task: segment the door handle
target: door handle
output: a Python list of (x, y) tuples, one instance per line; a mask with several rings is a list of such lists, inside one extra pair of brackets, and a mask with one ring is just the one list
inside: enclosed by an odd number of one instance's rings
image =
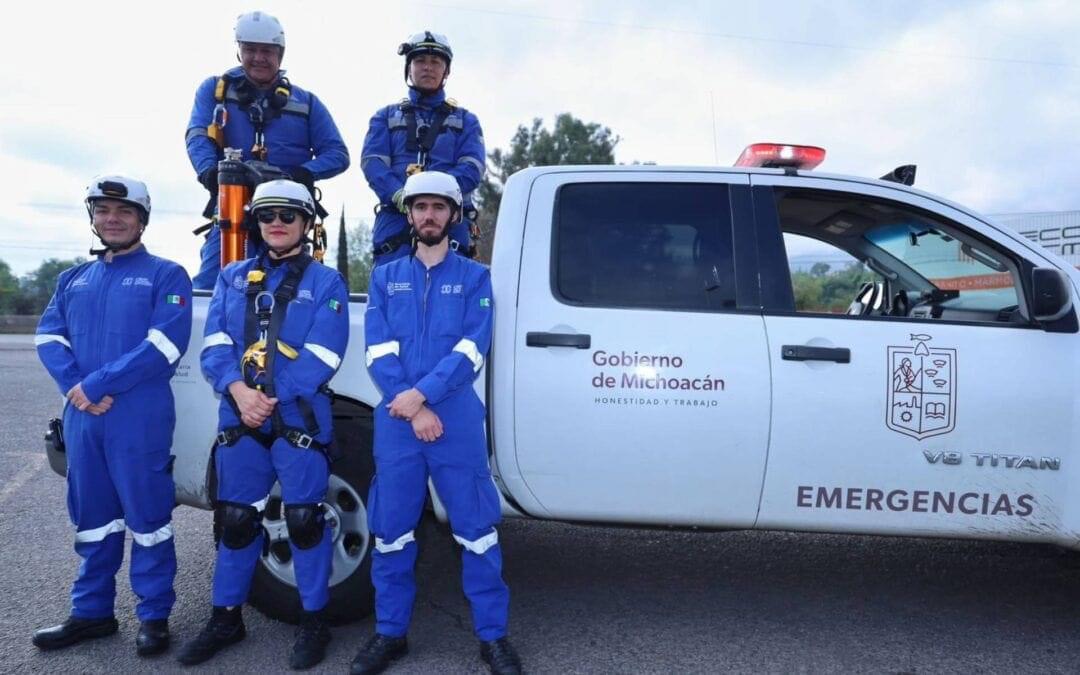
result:
[(817, 347), (798, 345), (783, 345), (782, 350), (782, 359), (794, 361), (830, 361), (838, 363), (850, 363), (850, 348), (837, 348)]
[(528, 332), (526, 336), (526, 346), (531, 347), (574, 347), (580, 349), (588, 349), (591, 345), (591, 336), (588, 334), (574, 334), (542, 332)]

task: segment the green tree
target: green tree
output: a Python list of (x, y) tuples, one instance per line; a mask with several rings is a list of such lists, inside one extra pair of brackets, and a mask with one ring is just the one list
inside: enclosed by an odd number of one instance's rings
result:
[(357, 293), (367, 292), (372, 265), (372, 248), (373, 244), (371, 226), (364, 221), (360, 221), (357, 225), (346, 230), (348, 257), (348, 282), (350, 292)]
[(18, 279), (12, 273), (9, 265), (0, 259), (0, 314), (16, 314), (21, 295)]
[(815, 262), (810, 269), (810, 275), (817, 277), (822, 277), (828, 274), (831, 268), (830, 264), (823, 262)]
[(23, 276), (20, 281), (20, 288), (22, 300), (18, 313), (29, 314), (38, 314), (44, 310), (55, 290), (58, 276), (65, 270), (77, 264), (85, 262), (85, 258), (78, 257), (73, 260), (63, 260), (52, 258), (43, 261), (38, 269)]
[(824, 273), (818, 266), (825, 263), (817, 263), (808, 271), (792, 272), (792, 281), (796, 310), (802, 312), (841, 313), (845, 311), (865, 283), (871, 281), (881, 281), (881, 278), (858, 262), (852, 262), (838, 272)]
[(593, 122), (586, 123), (567, 112), (557, 115), (552, 131), (544, 128), (542, 119), (536, 117), (529, 128), (519, 125), (507, 151), (497, 148), (489, 153), (488, 158), (494, 170), (482, 181), (475, 194), (477, 207), (480, 211), (479, 226), (484, 235), (479, 247), (479, 260), (489, 261), (495, 232), (496, 218), (505, 182), (513, 173), (532, 166), (614, 164), (614, 149), (620, 139), (609, 128)]

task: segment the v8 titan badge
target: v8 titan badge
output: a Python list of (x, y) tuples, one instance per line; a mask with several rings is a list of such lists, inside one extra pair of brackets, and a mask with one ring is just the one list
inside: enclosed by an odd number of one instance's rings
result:
[(948, 433), (955, 427), (957, 349), (929, 346), (932, 336), (924, 334), (910, 334), (912, 346), (888, 346), (889, 377), (887, 424), (888, 428), (919, 440)]

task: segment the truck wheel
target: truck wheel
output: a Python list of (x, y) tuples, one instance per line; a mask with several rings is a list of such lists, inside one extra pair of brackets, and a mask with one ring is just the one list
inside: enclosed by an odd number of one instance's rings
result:
[[(373, 454), (373, 419), (370, 410), (345, 401), (334, 401), (335, 439), (346, 455), (332, 465), (325, 503), (333, 540), (329, 600), (325, 613), (326, 621), (338, 625), (368, 617), (373, 608), (374, 596), (370, 575), (372, 541), (368, 530), (366, 504), (374, 467)], [(254, 575), (248, 602), (268, 617), (289, 623), (299, 623), (302, 609), (298, 592), (279, 486), (275, 484), (265, 511), (263, 523), (268, 541)]]

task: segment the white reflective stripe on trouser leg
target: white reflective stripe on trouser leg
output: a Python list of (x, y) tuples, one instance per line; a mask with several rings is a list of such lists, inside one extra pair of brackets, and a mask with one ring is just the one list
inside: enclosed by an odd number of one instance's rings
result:
[(370, 367), (374, 360), (387, 355), (399, 355), (399, 342), (395, 340), (376, 344), (369, 346), (366, 351), (366, 365)]
[(212, 347), (222, 345), (232, 345), (235, 343), (228, 334), (224, 332), (218, 332), (205, 336), (202, 347), (202, 350)]
[(158, 329), (150, 328), (146, 339), (158, 349), (165, 357), (170, 365), (176, 362), (181, 356), (180, 352), (174, 344)]
[(61, 335), (53, 334), (37, 334), (34, 339), (35, 346), (40, 346), (52, 342), (57, 342), (62, 344), (71, 350), (71, 344), (66, 338)]
[(171, 523), (170, 523), (150, 533), (139, 533), (131, 530), (132, 536), (135, 542), (141, 546), (146, 547), (150, 547), (172, 538), (173, 534)]
[(315, 343), (305, 343), (302, 347), (312, 353), (321, 361), (333, 370), (337, 370), (341, 363), (341, 357), (330, 349)]
[(474, 554), (481, 555), (494, 546), (498, 544), (498, 533), (494, 529), (491, 533), (472, 541), (466, 539), (456, 534), (452, 535), (454, 539), (465, 548)]
[(378, 552), (383, 553), (388, 553), (400, 551), (409, 543), (415, 541), (414, 531), (409, 531), (391, 543), (387, 543), (382, 539), (378, 537), (375, 538), (375, 547)]
[(452, 350), (463, 354), (472, 362), (473, 366), (474, 372), (478, 372), (482, 367), (484, 362), (483, 357), (480, 353), (475, 342), (467, 338), (462, 338), (454, 347)]
[(123, 532), (126, 526), (124, 519), (117, 519), (105, 525), (94, 529), (77, 531), (75, 537), (76, 543), (88, 543), (101, 541), (111, 534)]

